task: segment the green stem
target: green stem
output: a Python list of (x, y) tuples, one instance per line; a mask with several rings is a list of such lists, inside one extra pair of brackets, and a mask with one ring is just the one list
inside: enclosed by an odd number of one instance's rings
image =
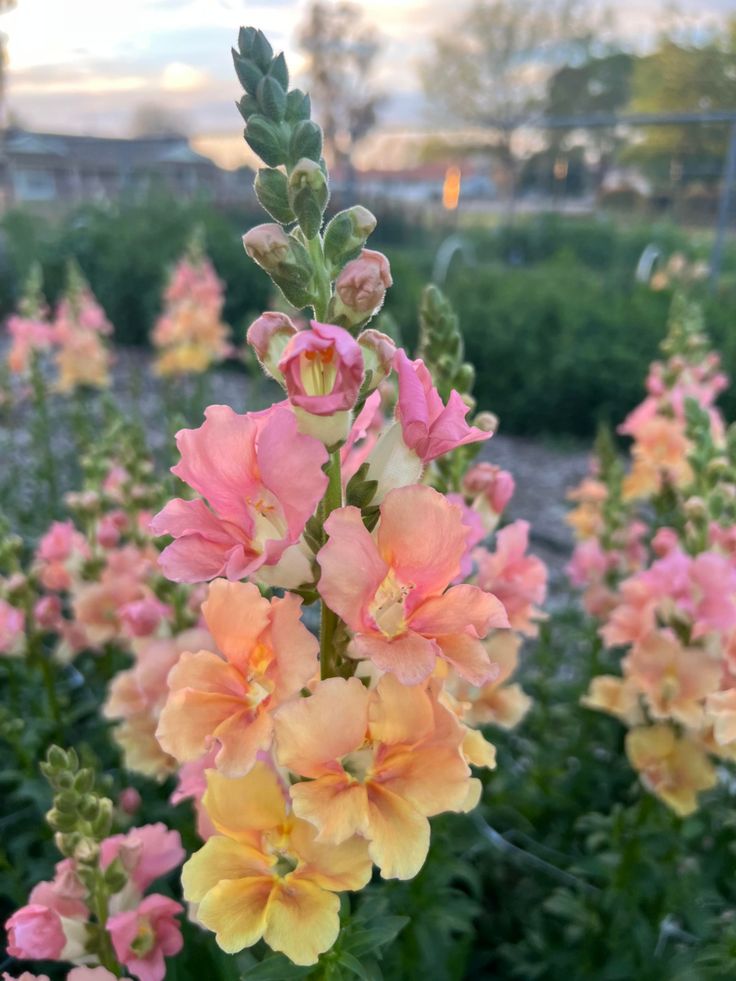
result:
[[(320, 655), (321, 679), (338, 676), (340, 656), (335, 650), (334, 639), (339, 622), (338, 616), (322, 601), (321, 606), (320, 639)], [(336, 509), (342, 506), (342, 485), (340, 453), (338, 449), (331, 454), (327, 470), (328, 480), (328, 486), (321, 505), (323, 521)]]
[(121, 976), (122, 970), (115, 955), (111, 940), (106, 928), (108, 916), (108, 894), (102, 873), (98, 871), (93, 896), (93, 908), (99, 927), (97, 955), (101, 966), (106, 968), (117, 977)]
[(307, 247), (312, 260), (315, 273), (317, 291), (313, 307), (315, 319), (321, 322), (326, 321), (331, 297), (331, 284), (325, 261), (321, 235), (317, 234), (313, 239), (307, 241)]

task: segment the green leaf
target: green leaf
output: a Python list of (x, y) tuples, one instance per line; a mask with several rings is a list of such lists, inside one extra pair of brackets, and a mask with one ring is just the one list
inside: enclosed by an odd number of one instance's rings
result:
[(271, 75), (267, 75), (261, 79), (258, 85), (257, 94), (258, 101), (265, 115), (277, 122), (282, 122), (286, 109), (286, 93), (278, 80)]
[(393, 942), (410, 921), (410, 917), (402, 916), (385, 916), (374, 920), (372, 926), (364, 929), (355, 930), (346, 935), (343, 942), (345, 949), (349, 950), (354, 956), (360, 956), (376, 950), (381, 947)]
[(294, 123), (304, 120), (309, 120), (311, 115), (311, 97), (297, 88), (287, 93), (287, 105), (286, 116), (289, 121)]
[(303, 187), (292, 198), (292, 205), (300, 226), (308, 240), (315, 238), (321, 228), (323, 211), (315, 194), (310, 187)]
[(259, 114), (255, 114), (250, 117), (245, 132), (245, 140), (258, 156), (270, 167), (277, 167), (285, 162), (286, 154), (279, 127)]
[(376, 977), (375, 972), (371, 974), (360, 962), (357, 958), (347, 951), (343, 950), (337, 958), (337, 962), (363, 981), (375, 981)]
[(235, 70), (241, 85), (250, 95), (255, 95), (259, 83), (264, 75), (251, 59), (244, 58), (233, 48), (232, 53)]
[(257, 965), (248, 969), (242, 981), (291, 981), (291, 979), (303, 978), (311, 971), (311, 967), (302, 967), (295, 965), (284, 956), (277, 953), (277, 955), (267, 957)]
[(260, 69), (265, 73), (269, 69), (273, 56), (273, 48), (262, 30), (257, 30), (253, 38), (251, 56)]
[(268, 70), (268, 74), (277, 80), (281, 85), (284, 91), (287, 92), (289, 85), (289, 74), (287, 64), (283, 52), (280, 52), (272, 62)]
[(259, 108), (258, 101), (251, 95), (246, 92), (236, 104), (238, 109), (238, 110), (245, 121), (247, 122), (253, 114), (259, 112)]
[(292, 132), (289, 147), (289, 158), (293, 164), (301, 159), (306, 158), (318, 162), (322, 154), (322, 132), (319, 126), (311, 120), (304, 120), (296, 124)]
[(288, 201), (288, 185), (286, 176), (282, 171), (271, 168), (262, 168), (257, 173), (254, 184), (255, 192), (259, 202), (266, 211), (277, 221), (283, 224), (289, 224), (295, 221), (296, 217)]

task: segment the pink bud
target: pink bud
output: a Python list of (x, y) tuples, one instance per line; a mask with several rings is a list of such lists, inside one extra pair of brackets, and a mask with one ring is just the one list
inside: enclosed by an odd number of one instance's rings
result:
[(468, 471), (463, 480), (463, 489), (468, 495), (473, 497), (481, 495), (486, 499), (493, 512), (500, 515), (508, 504), (515, 490), (515, 483), (511, 474), (497, 466), (489, 463), (481, 463), (476, 465)]
[(60, 624), (62, 607), (59, 597), (54, 595), (42, 596), (36, 603), (34, 609), (34, 616), (37, 623), (44, 629), (54, 629)]
[(354, 322), (358, 322), (377, 311), (383, 303), (386, 291), (392, 284), (392, 280), (388, 259), (380, 252), (364, 249), (358, 258), (347, 263), (336, 280), (336, 293), (347, 312), (363, 316), (353, 316)]
[(265, 312), (252, 323), (247, 332), (247, 341), (254, 350), (260, 363), (267, 372), (278, 381), (282, 381), (283, 377), (278, 367), (279, 362), (290, 339), (297, 333), (297, 329), (290, 318), (285, 314), (277, 312)]
[(279, 368), (283, 374), (289, 398), (293, 405), (313, 415), (326, 416), (351, 409), (355, 403), (362, 383), (364, 371), (361, 349), (351, 335), (340, 327), (311, 320), (311, 329), (297, 332), (290, 340), (279, 363)]
[(662, 527), (657, 531), (652, 540), (651, 546), (655, 554), (660, 557), (664, 557), (674, 550), (679, 545), (679, 539), (675, 530), (668, 527)]
[(5, 924), (8, 935), (8, 953), (13, 957), (23, 959), (48, 960), (59, 960), (66, 943), (66, 939), (59, 914), (48, 907), (38, 904), (31, 904), (17, 910)]
[(111, 515), (106, 515), (100, 521), (97, 528), (97, 542), (104, 548), (114, 548), (120, 540), (120, 531), (116, 522), (113, 520)]
[(134, 787), (130, 786), (123, 789), (120, 793), (118, 799), (118, 806), (123, 812), (131, 816), (135, 814), (141, 806), (142, 800), (140, 793)]
[(374, 389), (387, 377), (391, 370), (393, 361), (396, 351), (396, 346), (392, 339), (384, 333), (374, 329), (367, 329), (360, 334), (357, 341), (362, 351), (366, 375), (371, 371), (370, 382), (370, 390)]
[(129, 602), (120, 607), (120, 618), (129, 632), (136, 637), (142, 637), (151, 634), (158, 626), (163, 616), (169, 612), (169, 607), (153, 597), (147, 597), (142, 599)]
[(246, 253), (266, 271), (274, 271), (288, 256), (292, 242), (279, 224), (267, 223), (251, 228), (243, 237), (243, 243)]

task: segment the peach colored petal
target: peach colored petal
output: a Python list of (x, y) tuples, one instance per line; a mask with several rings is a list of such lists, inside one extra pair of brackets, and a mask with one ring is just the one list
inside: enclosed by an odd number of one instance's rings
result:
[(293, 874), (293, 878), (303, 878), (308, 879), (323, 888), (334, 891), (355, 890), (363, 888), (371, 878), (372, 863), (368, 854), (368, 845), (363, 837), (353, 837), (338, 844), (324, 844), (317, 841), (314, 827), (305, 821), (295, 820), (291, 834), (291, 844), (303, 863)]
[(215, 758), (217, 769), (228, 777), (238, 777), (247, 774), (257, 762), (258, 753), (270, 749), (273, 736), (273, 718), (266, 712), (259, 712), (254, 718), (250, 711), (242, 711), (227, 718), (212, 732), (221, 747)]
[(286, 820), (286, 805), (283, 791), (275, 772), (265, 763), (259, 762), (245, 777), (227, 778), (215, 770), (207, 770), (207, 789), (203, 799), (206, 810), (216, 829), (222, 834), (246, 843), (252, 842), (254, 832), (271, 829), (282, 825)]
[(424, 686), (404, 686), (394, 675), (388, 674), (381, 678), (369, 706), (369, 726), (370, 736), (373, 741), (389, 745), (417, 742), (425, 736), (431, 733), (434, 727), (434, 715), (430, 699)]
[(242, 714), (245, 708), (242, 700), (232, 696), (200, 691), (190, 688), (184, 688), (171, 694), (161, 713), (156, 734), (162, 748), (180, 761), (191, 761), (204, 754), (209, 747), (211, 737), (221, 725), (233, 716)]
[(301, 621), (302, 599), (288, 592), (282, 599), (273, 599), (271, 606), (271, 645), (274, 651), (278, 667), (278, 677), (276, 696), (281, 699), (297, 694), (314, 676), (318, 670), (318, 659), (319, 643)]
[(415, 485), (396, 489), (388, 493), (381, 506), (381, 516), (377, 533), (378, 549), (385, 562), (394, 569), (401, 582), (414, 584), (420, 594), (442, 591), (458, 574), (469, 530), (463, 524), (461, 510), (432, 488), (424, 485)]
[(350, 652), (352, 656), (360, 658), (369, 658), (381, 671), (394, 673), (401, 683), (407, 685), (419, 684), (431, 675), (440, 650), (435, 642), (411, 631), (390, 641), (377, 635), (357, 634), (350, 645)]
[(342, 757), (362, 746), (366, 734), (369, 693), (357, 678), (331, 678), (320, 682), (310, 697), (292, 701), (281, 706), (274, 715), (278, 759), (281, 764), (304, 776), (316, 777), (334, 767), (333, 761)]
[(222, 880), (205, 894), (197, 910), (197, 919), (216, 934), (217, 943), (224, 952), (233, 954), (256, 943), (263, 936), (266, 925), (269, 902), (274, 886), (273, 877), (265, 876)]
[(336, 613), (354, 630), (360, 630), (364, 625), (364, 612), (389, 570), (380, 556), (375, 542), (363, 523), (360, 510), (354, 507), (346, 507), (334, 511), (325, 522), (325, 529), (330, 537), (327, 543), (317, 554), (317, 560), (322, 571), (318, 587), (320, 594), (329, 607)]
[(248, 655), (269, 623), (270, 604), (261, 594), (258, 588), (251, 583), (231, 582), (218, 578), (210, 584), (207, 600), (202, 604), (202, 612), (208, 627), (219, 648), (228, 660), (240, 667), (247, 663)]
[(380, 769), (375, 778), (385, 790), (390, 791), (413, 806), (418, 812), (428, 817), (447, 811), (460, 811), (467, 794), (470, 771), (459, 747), (464, 733), (460, 732), (457, 746), (439, 745), (433, 743), (392, 753), (380, 760)]
[(244, 680), (241, 672), (214, 653), (207, 651), (193, 653), (185, 651), (171, 669), (167, 678), (169, 689), (173, 692), (186, 689), (194, 689), (200, 692), (228, 696), (241, 700), (244, 692)]
[(369, 854), (380, 870), (383, 878), (409, 879), (415, 876), (425, 861), (429, 846), (430, 828), (428, 820), (409, 804), (396, 795), (378, 785), (371, 783), (369, 790)]
[(223, 836), (214, 835), (186, 862), (182, 870), (182, 884), (185, 898), (189, 902), (198, 903), (219, 881), (265, 875), (270, 874), (269, 863), (259, 850)]
[(268, 908), (268, 912), (263, 936), (266, 943), (275, 951), (282, 952), (297, 965), (310, 965), (316, 963), (320, 954), (328, 950), (336, 941), (339, 931), (339, 898), (333, 893), (324, 890), (311, 882), (288, 875), (284, 880), (275, 884)]
[(366, 833), (368, 820), (368, 807), (365, 787), (344, 773), (322, 775), (318, 780), (300, 782), (290, 787), (294, 813), (318, 829), (317, 841), (335, 845), (348, 840), (357, 833)]
[(460, 677), (474, 685), (482, 685), (497, 678), (499, 670), (495, 664), (491, 662), (486, 648), (481, 641), (467, 634), (458, 633), (448, 636), (438, 637), (437, 642), (442, 650), (442, 655), (454, 668)]
[(428, 598), (415, 609), (410, 618), (411, 629), (424, 635), (435, 636), (465, 632), (468, 627), (472, 627), (480, 637), (485, 636), (491, 628), (509, 628), (509, 622), (505, 609), (497, 597), (474, 586), (462, 584), (450, 587), (444, 594)]

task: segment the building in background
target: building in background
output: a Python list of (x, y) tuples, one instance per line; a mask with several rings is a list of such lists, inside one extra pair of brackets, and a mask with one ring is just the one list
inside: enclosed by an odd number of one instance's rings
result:
[(144, 193), (153, 186), (162, 186), (179, 197), (203, 196), (222, 203), (242, 196), (249, 183), (240, 172), (224, 171), (209, 158), (194, 151), (185, 136), (172, 135), (135, 138), (131, 139), (39, 133), (10, 127), (4, 132), (0, 168), (0, 182), (6, 207), (22, 205), (59, 210), (87, 201), (114, 199), (124, 194)]

